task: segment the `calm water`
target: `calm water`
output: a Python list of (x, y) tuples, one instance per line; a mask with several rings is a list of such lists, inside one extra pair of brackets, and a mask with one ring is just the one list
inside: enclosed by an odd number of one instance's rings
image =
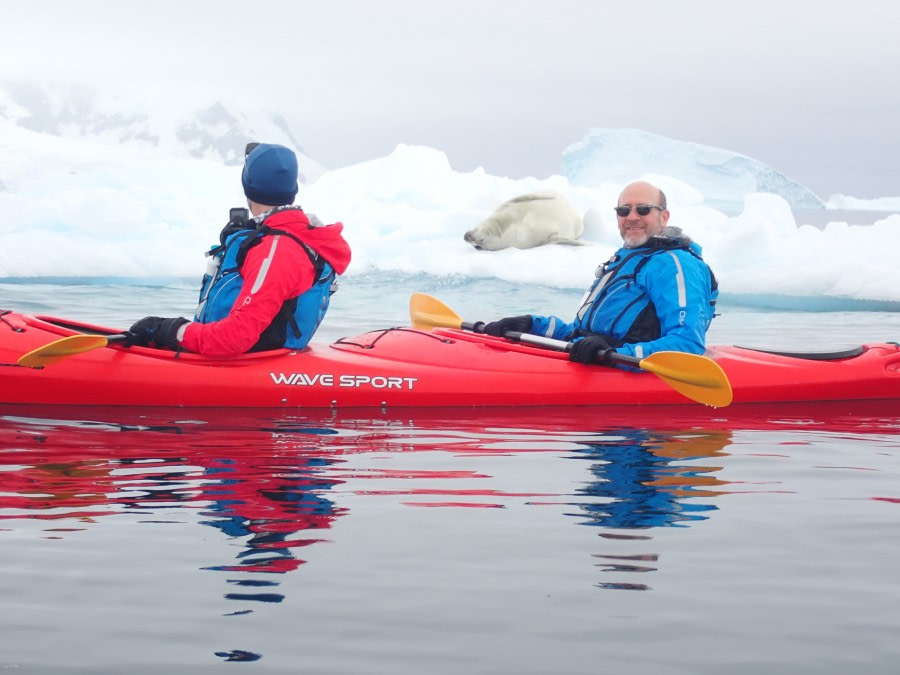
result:
[[(0, 672), (39, 673), (257, 672), (262, 673), (895, 673), (900, 655), (900, 580), (900, 405), (838, 404), (827, 406), (608, 409), (279, 412), (0, 406)], [(567, 315), (580, 293), (548, 289), (519, 289), (491, 282), (374, 278), (338, 293), (321, 335), (324, 339), (407, 322), (406, 303), (411, 291), (431, 292), (472, 321), (541, 307)], [(828, 348), (868, 341), (900, 339), (900, 314), (872, 312), (773, 312), (724, 306), (710, 341), (788, 348)], [(194, 291), (188, 282), (161, 287), (0, 283), (5, 307), (124, 326), (147, 313), (189, 313)]]

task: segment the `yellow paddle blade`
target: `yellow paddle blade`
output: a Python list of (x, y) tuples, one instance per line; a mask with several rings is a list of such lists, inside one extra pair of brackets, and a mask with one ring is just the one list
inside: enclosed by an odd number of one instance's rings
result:
[(463, 319), (438, 299), (423, 293), (413, 293), (410, 298), (410, 318), (413, 327), (423, 330), (429, 330), (436, 327), (462, 328)]
[(29, 352), (18, 359), (18, 365), (32, 368), (41, 367), (55, 363), (72, 355), (107, 346), (109, 341), (107, 337), (96, 335), (72, 335), (55, 341)]
[(733, 397), (732, 389), (726, 374), (716, 362), (704, 356), (672, 351), (655, 352), (654, 354), (640, 360), (639, 367), (656, 375), (672, 388), (686, 397), (698, 402), (715, 407), (725, 407), (731, 404)]

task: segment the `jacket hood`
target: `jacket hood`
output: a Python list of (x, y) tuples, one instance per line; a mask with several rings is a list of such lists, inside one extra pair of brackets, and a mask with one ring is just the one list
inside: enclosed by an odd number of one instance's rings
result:
[(656, 236), (676, 240), (680, 243), (688, 245), (692, 243), (692, 239), (688, 235), (684, 234), (681, 228), (676, 226), (667, 225), (663, 231), (663, 232)]
[(673, 246), (683, 246), (689, 248), (699, 255), (702, 250), (701, 246), (695, 242), (677, 226), (667, 225), (663, 231), (649, 240), (647, 245), (652, 246), (665, 248)]

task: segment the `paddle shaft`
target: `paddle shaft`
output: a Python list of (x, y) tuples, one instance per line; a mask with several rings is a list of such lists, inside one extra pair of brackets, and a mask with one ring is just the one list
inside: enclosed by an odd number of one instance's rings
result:
[[(503, 337), (525, 343), (564, 352), (570, 352), (573, 343), (546, 337), (514, 331), (506, 331)], [(642, 359), (612, 351), (608, 355), (609, 360), (613, 362), (634, 367), (639, 369)], [(477, 333), (484, 333), (485, 322), (478, 322), (472, 323), (463, 321), (460, 325), (461, 329)]]

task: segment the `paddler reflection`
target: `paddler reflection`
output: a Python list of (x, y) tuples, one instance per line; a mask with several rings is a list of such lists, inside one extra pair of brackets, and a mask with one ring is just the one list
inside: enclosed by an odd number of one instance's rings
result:
[(319, 456), (300, 456), (273, 460), (261, 457), (220, 459), (207, 467), (206, 474), (215, 480), (204, 489), (204, 496), (210, 499), (209, 505), (201, 514), (207, 518), (201, 523), (216, 528), (230, 537), (242, 540), (242, 548), (235, 560), (204, 569), (229, 572), (254, 573), (253, 578), (229, 579), (229, 582), (247, 590), (226, 594), (228, 599), (280, 602), (284, 596), (270, 591), (278, 582), (257, 578), (255, 574), (281, 574), (294, 570), (305, 562), (294, 551), (323, 540), (321, 531), (330, 528), (332, 522), (346, 510), (338, 507), (322, 493), (342, 481), (324, 475), (339, 459)]
[(708, 518), (717, 508), (711, 500), (725, 490), (718, 489), (729, 483), (712, 475), (723, 467), (704, 461), (728, 455), (724, 450), (730, 443), (731, 435), (727, 430), (662, 431), (626, 428), (608, 431), (609, 438), (587, 443), (572, 457), (591, 462), (590, 469), (593, 479), (574, 494), (591, 499), (575, 502), (580, 512), (568, 514), (582, 518), (581, 524), (604, 528), (600, 534), (608, 550), (595, 554), (599, 567), (615, 576), (597, 585), (602, 588), (636, 590), (650, 590), (649, 586), (631, 575), (653, 572), (657, 569), (658, 556), (643, 543), (652, 539), (651, 529), (661, 527), (685, 527)]

